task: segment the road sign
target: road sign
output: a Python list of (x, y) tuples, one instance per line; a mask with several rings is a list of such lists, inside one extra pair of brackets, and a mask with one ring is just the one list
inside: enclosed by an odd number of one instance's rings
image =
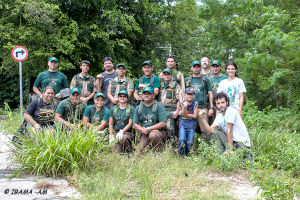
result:
[(24, 61), (26, 60), (28, 56), (28, 52), (26, 48), (22, 46), (17, 46), (15, 47), (14, 47), (11, 53), (12, 56), (14, 60), (19, 61), (19, 62)]

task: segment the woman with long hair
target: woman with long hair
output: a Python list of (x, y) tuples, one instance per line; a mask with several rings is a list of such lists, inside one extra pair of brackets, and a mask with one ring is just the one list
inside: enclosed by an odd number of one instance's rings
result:
[(244, 84), (243, 80), (237, 77), (237, 71), (238, 69), (237, 64), (231, 61), (226, 64), (225, 70), (228, 76), (228, 78), (224, 80), (221, 81), (217, 90), (217, 93), (222, 92), (226, 93), (228, 96), (230, 100), (230, 106), (234, 108), (239, 112), (240, 116), (242, 116), (242, 110), (244, 102), (244, 93), (246, 92), (246, 88)]

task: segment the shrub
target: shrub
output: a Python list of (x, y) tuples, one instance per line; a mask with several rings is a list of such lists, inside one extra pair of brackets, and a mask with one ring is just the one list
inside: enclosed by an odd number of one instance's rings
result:
[(108, 150), (108, 147), (106, 139), (99, 139), (96, 133), (92, 129), (82, 130), (77, 129), (70, 131), (63, 131), (60, 127), (55, 131), (51, 131), (51, 134), (45, 134), (39, 131), (29, 136), (28, 135), (24, 137), (19, 136), (21, 144), (14, 143), (15, 147), (13, 151), (14, 155), (13, 160), (15, 163), (19, 164), (22, 170), (26, 169), (30, 172), (37, 175), (42, 174), (49, 176), (66, 175), (72, 172), (76, 169), (89, 169), (92, 165), (95, 158), (97, 158), (100, 153)]

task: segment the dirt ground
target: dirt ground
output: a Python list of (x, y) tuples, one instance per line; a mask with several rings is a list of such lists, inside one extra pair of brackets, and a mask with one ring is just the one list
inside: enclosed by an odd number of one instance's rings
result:
[(4, 135), (1, 131), (0, 134), (0, 200), (28, 200), (32, 199), (36, 200), (49, 199), (54, 200), (71, 199), (80, 199), (80, 193), (73, 187), (64, 179), (43, 177), (44, 176), (34, 176), (23, 173), (21, 177), (15, 177), (16, 166), (13, 166), (9, 161), (9, 154), (11, 146), (9, 139), (11, 136)]

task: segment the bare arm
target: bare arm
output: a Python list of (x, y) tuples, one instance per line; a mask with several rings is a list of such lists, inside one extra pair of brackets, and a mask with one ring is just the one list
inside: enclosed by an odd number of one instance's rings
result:
[(244, 102), (244, 93), (240, 93), (239, 96), (239, 113), (241, 117), (242, 115), (242, 110)]
[(127, 125), (123, 128), (123, 131), (126, 132), (131, 128), (133, 123), (133, 119), (129, 119), (129, 121)]
[(103, 130), (107, 127), (108, 123), (107, 121), (102, 120), (101, 123), (97, 128), (98, 131), (102, 131)]
[(208, 113), (208, 114), (210, 117), (213, 116), (214, 110), (212, 109), (213, 107), (213, 95), (212, 91), (210, 91), (208, 92), (209, 96), (210, 107)]
[(157, 96), (159, 92), (160, 89), (158, 88), (154, 88), (154, 92), (155, 96)]
[(114, 135), (114, 131), (113, 126), (114, 122), (113, 117), (109, 117), (109, 135)]
[(82, 119), (82, 124), (88, 127), (89, 129), (92, 125), (89, 121), (89, 117), (83, 116)]
[(66, 121), (62, 118), (62, 114), (55, 113), (55, 121), (64, 125), (68, 127), (69, 128), (75, 128), (75, 124), (71, 124)]
[(42, 94), (38, 88), (34, 86), (33, 87), (33, 92), (39, 96), (43, 95)]
[(233, 123), (227, 123), (226, 127), (227, 125), (227, 139), (229, 147), (229, 149), (232, 149), (233, 147)]
[(41, 128), (39, 124), (32, 118), (32, 116), (26, 113), (24, 113), (24, 118), (33, 126), (37, 129), (40, 129)]
[(214, 124), (211, 126), (210, 127), (206, 120), (206, 112), (205, 110), (201, 110), (199, 113), (201, 121), (203, 125), (206, 132), (210, 134), (212, 134), (215, 130), (217, 127), (218, 126)]
[(134, 90), (134, 98), (137, 100), (141, 100), (139, 101), (143, 100), (142, 97), (143, 96), (139, 94), (139, 90)]

